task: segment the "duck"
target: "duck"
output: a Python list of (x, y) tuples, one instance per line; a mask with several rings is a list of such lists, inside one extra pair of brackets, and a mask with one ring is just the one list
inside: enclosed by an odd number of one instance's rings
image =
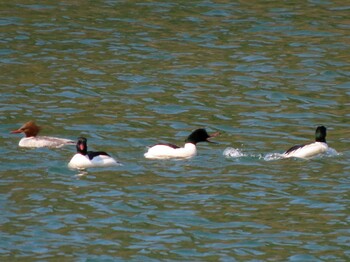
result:
[(118, 165), (118, 162), (107, 153), (103, 151), (88, 151), (87, 143), (87, 139), (84, 137), (79, 137), (77, 142), (76, 145), (77, 153), (73, 156), (67, 166), (71, 169), (84, 169), (94, 167), (106, 167)]
[(25, 134), (25, 138), (24, 136), (19, 142), (19, 147), (38, 148), (46, 147), (55, 148), (59, 148), (66, 145), (75, 145), (75, 141), (68, 139), (54, 137), (44, 136), (38, 136), (38, 132), (39, 133), (41, 129), (34, 121), (30, 121), (22, 125), (19, 129), (11, 131), (12, 134), (23, 133)]
[(219, 135), (219, 131), (211, 135), (210, 136), (204, 128), (201, 128), (194, 131), (186, 138), (184, 147), (180, 147), (176, 145), (167, 143), (161, 143), (151, 146), (148, 150), (144, 155), (145, 158), (150, 159), (160, 159), (181, 158), (190, 158), (196, 155), (197, 151), (196, 144), (200, 142), (212, 142), (208, 139)]
[(324, 153), (328, 150), (328, 145), (326, 141), (327, 130), (325, 126), (319, 126), (316, 128), (315, 135), (315, 142), (310, 143), (301, 145), (296, 145), (290, 148), (281, 155), (285, 158), (295, 157), (298, 158), (311, 158)]

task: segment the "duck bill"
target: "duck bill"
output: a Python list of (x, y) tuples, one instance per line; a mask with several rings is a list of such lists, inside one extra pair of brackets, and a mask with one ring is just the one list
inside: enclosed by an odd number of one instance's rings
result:
[(23, 131), (19, 129), (18, 130), (14, 130), (9, 133), (13, 134), (22, 133)]
[(218, 132), (211, 134), (209, 137), (209, 139), (208, 137), (206, 141), (210, 143), (214, 143), (217, 144), (217, 142), (214, 142), (210, 140), (210, 139), (219, 135), (220, 135), (220, 132)]

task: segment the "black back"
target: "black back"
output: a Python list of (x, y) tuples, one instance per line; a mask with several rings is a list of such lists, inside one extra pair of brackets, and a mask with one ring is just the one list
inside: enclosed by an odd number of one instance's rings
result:
[(91, 160), (95, 157), (101, 155), (110, 156), (109, 154), (103, 151), (88, 151), (87, 154), (90, 160)]
[(174, 144), (168, 143), (161, 143), (157, 144), (152, 146), (152, 147), (157, 145), (161, 145), (168, 146), (175, 149), (177, 148), (181, 148), (180, 147)]
[(289, 154), (289, 153), (294, 151), (305, 146), (305, 144), (303, 145), (296, 145), (288, 149), (284, 154)]

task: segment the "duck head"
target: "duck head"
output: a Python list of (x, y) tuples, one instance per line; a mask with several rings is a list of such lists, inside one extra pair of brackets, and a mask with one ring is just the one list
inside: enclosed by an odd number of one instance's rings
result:
[(87, 139), (84, 137), (79, 137), (76, 145), (77, 153), (79, 153), (83, 155), (86, 155), (87, 153)]
[(39, 132), (41, 128), (40, 127), (36, 125), (34, 121), (30, 121), (26, 123), (23, 126), (16, 130), (10, 132), (13, 133), (24, 133), (26, 137), (36, 137)]
[(318, 142), (324, 142), (325, 144), (326, 140), (326, 135), (327, 135), (326, 131), (326, 127), (322, 126), (318, 126), (315, 133), (315, 140)]
[(219, 135), (219, 132), (217, 132), (211, 135), (210, 136), (204, 128), (199, 128), (201, 129), (197, 129), (190, 134), (185, 141), (187, 143), (191, 143), (195, 144), (201, 142), (213, 142), (209, 140), (210, 138), (215, 137)]

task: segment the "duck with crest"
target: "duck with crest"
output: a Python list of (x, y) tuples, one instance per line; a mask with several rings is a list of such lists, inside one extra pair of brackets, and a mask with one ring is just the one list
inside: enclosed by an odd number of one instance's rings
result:
[(73, 140), (61, 138), (45, 136), (38, 136), (39, 131), (40, 133), (41, 128), (33, 121), (29, 121), (22, 126), (18, 129), (11, 132), (12, 134), (19, 133), (23, 133), (26, 135), (19, 142), (19, 146), (22, 147), (38, 148), (45, 147), (57, 148), (61, 147), (65, 145), (74, 145), (75, 143)]

